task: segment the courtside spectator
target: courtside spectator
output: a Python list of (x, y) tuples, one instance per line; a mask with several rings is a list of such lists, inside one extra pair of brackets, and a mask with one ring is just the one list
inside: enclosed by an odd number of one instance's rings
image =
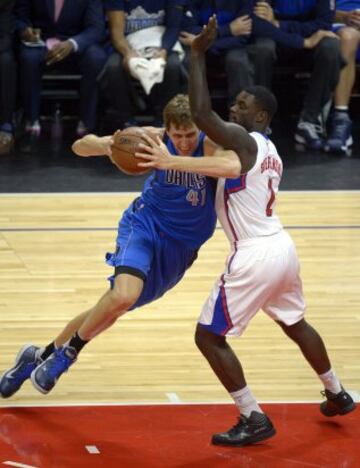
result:
[[(311, 77), (309, 81), (295, 135), (295, 140), (308, 148), (319, 150), (324, 148), (324, 123), (320, 119), (322, 111), (331, 98), (331, 94), (334, 90), (339, 80), (340, 70), (344, 63), (341, 54), (339, 41), (331, 31), (334, 11), (330, 9), (330, 0), (309, 0), (305, 2), (300, 0), (275, 0), (269, 3), (262, 1), (256, 3), (254, 11), (257, 16), (271, 23), (282, 31), (299, 35), (305, 38), (311, 37), (319, 31), (328, 31), (328, 36), (322, 38), (316, 47), (311, 50), (300, 50), (295, 53), (292, 49), (280, 45), (276, 49), (279, 63), (303, 67), (311, 70)], [(269, 66), (268, 72), (271, 77), (273, 70)]]
[[(183, 8), (184, 0), (105, 0), (105, 7), (109, 23), (112, 48), (101, 81), (101, 87), (105, 97), (117, 114), (120, 126), (125, 127), (136, 124), (134, 118), (137, 108), (140, 87), (136, 85), (134, 78), (138, 79), (143, 86), (149, 96), (146, 100), (150, 105), (155, 118), (155, 125), (162, 125), (162, 110), (167, 102), (187, 86), (187, 78), (182, 61), (184, 52), (181, 45), (177, 42), (183, 17)], [(148, 74), (148, 81), (142, 80), (141, 71), (143, 66), (143, 72)]]
[(14, 143), (12, 119), (15, 105), (16, 85), (16, 66), (12, 48), (12, 9), (16, 0), (2, 0), (0, 4), (0, 155), (10, 153)]
[(20, 80), (23, 104), (26, 121), (26, 130), (31, 134), (39, 136), (41, 130), (39, 121), (40, 109), (41, 77), (46, 69), (54, 69), (68, 72), (79, 72), (82, 76), (80, 91), (80, 118), (77, 128), (78, 136), (95, 129), (96, 123), (97, 99), (97, 77), (102, 69), (106, 60), (106, 54), (100, 44), (104, 39), (105, 27), (103, 8), (101, 0), (79, 0), (75, 1), (55, 0), (17, 0), (16, 11), (17, 26), (22, 42), (20, 53)]
[(340, 38), (342, 55), (346, 62), (346, 66), (341, 70), (340, 79), (334, 93), (334, 111), (331, 120), (330, 131), (325, 146), (326, 151), (342, 152), (346, 153), (353, 143), (352, 132), (352, 122), (349, 115), (349, 103), (356, 76), (356, 60), (360, 61), (360, 0), (336, 0), (335, 23), (332, 28), (337, 33)]

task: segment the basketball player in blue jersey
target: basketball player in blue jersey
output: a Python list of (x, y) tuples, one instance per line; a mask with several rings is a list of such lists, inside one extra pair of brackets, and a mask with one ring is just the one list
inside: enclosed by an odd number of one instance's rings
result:
[(275, 435), (275, 429), (269, 417), (264, 413), (247, 384), (241, 364), (227, 340), (227, 336), (241, 336), (254, 315), (261, 309), (280, 325), (285, 334), (296, 343), (324, 386), (323, 394), (327, 399), (320, 404), (320, 412), (327, 417), (348, 414), (356, 408), (352, 398), (343, 388), (331, 365), (323, 340), (314, 328), (304, 319), (305, 307), (296, 249), (290, 236), (284, 229), (275, 212), (275, 201), (283, 169), (282, 162), (275, 146), (266, 135), (266, 130), (277, 107), (276, 97), (268, 90), (260, 86), (246, 88), (237, 97), (230, 114), (230, 122), (224, 122), (212, 109), (206, 78), (205, 52), (216, 36), (217, 26), (214, 16), (200, 35), (195, 38), (191, 47), (190, 88), (189, 93), (192, 113), (195, 123), (214, 141), (229, 150), (219, 158), (171, 158), (167, 149), (160, 141), (155, 142), (146, 136), (148, 145), (136, 155), (149, 161), (139, 163), (139, 167), (152, 167), (176, 170), (191, 171), (218, 178), (215, 206), (219, 220), (229, 241), (231, 250), (227, 257), (225, 271), (220, 275), (202, 309), (196, 332), (196, 343), (215, 373), (234, 401), (240, 412), (239, 422), (228, 431), (213, 435), (212, 444), (239, 446), (251, 444), (267, 439)]
[[(141, 196), (133, 201), (120, 220), (115, 253), (107, 255), (107, 263), (116, 269), (111, 281), (111, 289), (105, 293), (94, 307), (73, 318), (58, 337), (44, 348), (31, 345), (24, 346), (19, 352), (14, 366), (3, 374), (0, 380), (0, 395), (5, 398), (14, 394), (29, 376), (36, 389), (45, 394), (51, 390), (60, 376), (75, 362), (80, 351), (90, 340), (109, 327), (124, 313), (151, 302), (158, 298), (178, 283), (197, 257), (197, 252), (201, 245), (212, 236), (216, 223), (214, 205), (215, 181), (199, 174), (174, 171), (155, 170), (146, 181)], [(214, 154), (216, 147), (194, 124), (191, 117), (188, 96), (176, 95), (164, 109), (165, 132), (161, 130), (167, 148), (174, 158), (183, 154), (197, 158), (205, 154)], [(73, 149), (77, 154), (85, 156), (110, 154), (112, 137), (98, 137), (93, 134), (75, 142)]]

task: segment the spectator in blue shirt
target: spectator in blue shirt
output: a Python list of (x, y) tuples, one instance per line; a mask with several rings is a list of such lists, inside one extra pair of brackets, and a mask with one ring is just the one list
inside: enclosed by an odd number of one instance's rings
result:
[(17, 26), (23, 43), (20, 52), (20, 80), (25, 117), (27, 121), (26, 130), (33, 135), (39, 135), (41, 130), (39, 121), (40, 109), (41, 77), (46, 68), (54, 68), (67, 71), (75, 70), (81, 73), (82, 77), (80, 92), (80, 118), (77, 130), (79, 136), (95, 129), (96, 121), (97, 97), (97, 77), (103, 67), (106, 60), (106, 54), (100, 44), (104, 39), (105, 25), (103, 10), (101, 0), (65, 0), (61, 2), (57, 0), (17, 0), (15, 10), (17, 18)]
[(189, 47), (196, 34), (200, 33), (203, 26), (206, 25), (211, 15), (216, 14), (218, 23), (218, 36), (212, 46), (207, 53), (207, 61), (209, 68), (217, 70), (225, 69), (227, 79), (228, 105), (232, 104), (240, 91), (245, 88), (254, 84), (269, 86), (268, 76), (266, 72), (268, 56), (266, 42), (261, 39), (250, 40), (252, 29), (252, 2), (248, 0), (218, 0), (214, 1), (208, 0), (192, 0), (186, 13), (186, 22), (183, 27), (183, 31), (180, 37), (183, 44)]
[(16, 0), (3, 0), (0, 4), (0, 155), (6, 154), (10, 152), (13, 146), (14, 142), (12, 121), (15, 104), (16, 84), (16, 66), (14, 56), (12, 49), (12, 22), (11, 13)]
[(360, 0), (336, 0), (335, 23), (332, 28), (337, 33), (340, 38), (342, 55), (347, 63), (340, 73), (340, 79), (334, 93), (334, 110), (331, 121), (330, 131), (325, 146), (325, 150), (330, 151), (344, 153), (348, 153), (353, 143), (352, 132), (352, 122), (349, 115), (349, 103), (356, 76), (356, 60), (360, 60)]
[(255, 84), (271, 88), (271, 70), (276, 57), (275, 43), (290, 48), (300, 49), (307, 48), (314, 48), (323, 36), (319, 34), (313, 34), (306, 39), (297, 33), (290, 33), (281, 30), (269, 22), (253, 14), (253, 0), (218, 0), (214, 1), (206, 0), (194, 0), (187, 3), (183, 28), (180, 39), (185, 46), (190, 46), (192, 41), (209, 19), (212, 14), (216, 14), (218, 23), (218, 35), (211, 48), (207, 53), (207, 59), (208, 65), (217, 71), (222, 68), (226, 71), (228, 90), (228, 103), (232, 104), (237, 94), (246, 87)]
[(157, 26), (165, 28), (160, 41), (160, 48), (154, 51), (151, 58), (161, 58), (165, 60), (165, 65), (163, 81), (154, 85), (151, 89), (149, 99), (155, 118), (155, 125), (161, 125), (162, 111), (167, 102), (187, 86), (187, 77), (180, 56), (173, 48), (178, 38), (183, 17), (183, 7), (186, 0), (105, 0), (105, 7), (108, 19), (112, 46), (112, 52), (107, 62), (101, 81), (101, 87), (107, 100), (112, 104), (113, 109), (117, 111), (121, 126), (125, 127), (138, 124), (134, 119), (139, 92), (130, 74), (129, 62), (132, 57), (140, 57), (139, 52), (132, 47), (127, 39), (128, 34)]
[[(308, 148), (319, 150), (324, 149), (324, 123), (319, 120), (323, 108), (330, 101), (331, 95), (338, 82), (341, 68), (344, 64), (340, 49), (340, 42), (331, 30), (334, 13), (330, 8), (330, 0), (275, 0), (271, 2), (260, 1), (256, 3), (254, 11), (257, 16), (271, 23), (282, 31), (308, 38), (320, 31), (327, 33), (313, 50), (298, 51), (295, 55), (292, 49), (284, 47), (277, 47), (278, 62), (297, 65), (301, 64), (308, 68), (309, 64), (312, 68), (310, 81), (305, 96), (303, 106), (294, 139)], [(272, 66), (267, 73), (272, 74)]]

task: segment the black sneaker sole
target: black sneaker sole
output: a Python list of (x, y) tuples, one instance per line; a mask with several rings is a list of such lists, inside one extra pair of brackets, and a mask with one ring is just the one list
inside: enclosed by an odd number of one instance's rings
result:
[(352, 403), (342, 409), (333, 411), (324, 409), (321, 406), (320, 409), (321, 412), (324, 416), (329, 417), (333, 417), (338, 415), (341, 416), (345, 415), (351, 412), (356, 409), (356, 405), (353, 401)]
[(273, 437), (276, 433), (275, 427), (265, 433), (261, 434), (257, 436), (253, 436), (245, 440), (239, 442), (219, 441), (212, 439), (212, 445), (233, 446), (239, 447), (242, 446), (251, 445)]

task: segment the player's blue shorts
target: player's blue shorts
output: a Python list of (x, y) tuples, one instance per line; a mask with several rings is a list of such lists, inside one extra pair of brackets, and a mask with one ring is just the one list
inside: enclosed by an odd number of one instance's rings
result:
[(112, 287), (116, 274), (121, 272), (133, 274), (144, 280), (144, 288), (136, 303), (132, 306), (130, 310), (151, 302), (160, 297), (179, 282), (186, 270), (190, 267), (197, 257), (197, 250), (187, 248), (185, 245), (161, 232), (154, 221), (154, 217), (150, 210), (141, 203), (140, 199), (136, 199), (125, 212), (119, 223), (116, 252), (112, 254), (108, 253), (105, 261), (111, 266), (115, 267), (115, 274), (109, 278)]

